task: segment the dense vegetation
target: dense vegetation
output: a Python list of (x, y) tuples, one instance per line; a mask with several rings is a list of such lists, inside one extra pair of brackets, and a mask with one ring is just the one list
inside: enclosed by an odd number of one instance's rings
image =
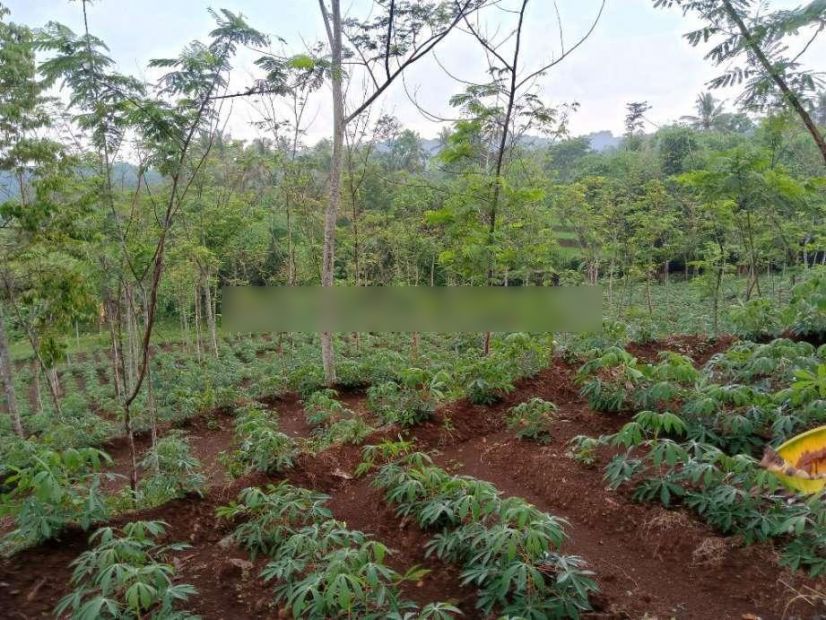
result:
[[(455, 472), (438, 450), (473, 433), (533, 454), (571, 457), (578, 473), (603, 478), (616, 500), (655, 505), (726, 541), (771, 548), (799, 580), (826, 575), (826, 506), (823, 494), (794, 494), (759, 463), (764, 450), (826, 423), (826, 95), (818, 76), (787, 55), (795, 34), (825, 29), (822, 1), (791, 11), (761, 11), (748, 0), (654, 1), (655, 7), (680, 6), (707, 26), (687, 37), (692, 44), (714, 43), (708, 58), (729, 69), (696, 98), (696, 114), (646, 133), (647, 101), (626, 102), (626, 131), (615, 147), (595, 151), (588, 137), (571, 137), (567, 124), (577, 105), (546, 102), (536, 82), (560, 60), (531, 69), (519, 55), (528, 0), (503, 18), (511, 35), (495, 37), (472, 25), (498, 7), (496, 2), (376, 2), (377, 17), (343, 19), (338, 0), (320, 4), (328, 40), (301, 53), (276, 53), (277, 35), (265, 35), (239, 14), (219, 9), (210, 38), (150, 64), (152, 83), (121, 72), (94, 31), (94, 7), (82, 0), (83, 33), (56, 23), (26, 27), (0, 4), (0, 387), (0, 550), (13, 559), (83, 534), (63, 595), (50, 603), (61, 618), (186, 618), (204, 593), (188, 583), (187, 545), (158, 515), (170, 506), (202, 506), (233, 550), (245, 555), (243, 575), (267, 593), (267, 609), (310, 618), (450, 618), (470, 613), (511, 618), (566, 618), (601, 609), (603, 581), (591, 558), (568, 552), (568, 530), (578, 525), (480, 478)], [(221, 329), (222, 287), (230, 285), (308, 286), (603, 286), (603, 324), (600, 333), (233, 334)], [(467, 83), (449, 101), (455, 119), (431, 142), (370, 107), (414, 63), (460, 29), (488, 60), (490, 83)], [(344, 489), (412, 537), (428, 569), (408, 562), (380, 527), (363, 532), (338, 519)], [(261, 138), (245, 143), (227, 133), (225, 101), (240, 97), (257, 103)], [(332, 86), (333, 140), (307, 144), (306, 102)], [(415, 590), (431, 571), (444, 570), (472, 599), (415, 597)], [(229, 90), (235, 55), (253, 49), (260, 74), (244, 91)], [(583, 411), (612, 431), (565, 435)], [(728, 105), (712, 93), (723, 86), (740, 86), (743, 96)], [(826, 595), (809, 587), (794, 599), (816, 608)], [(214, 547), (196, 519), (188, 542)], [(714, 349), (702, 362), (697, 342)], [(371, 78), (359, 93), (359, 70)], [(682, 350), (675, 335), (693, 335)]]

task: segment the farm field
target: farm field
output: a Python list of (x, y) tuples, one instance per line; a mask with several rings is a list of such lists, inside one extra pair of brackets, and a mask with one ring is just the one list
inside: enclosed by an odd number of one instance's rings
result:
[(115, 620), (814, 620), (826, 618), (826, 72), (826, 0), (755, 0), (221, 0), (0, 0), (0, 619)]
[[(643, 343), (615, 339), (610, 328), (601, 334), (567, 337), (552, 350), (548, 338), (516, 334), (496, 338), (489, 358), (478, 358), (478, 337), (422, 335), (415, 359), (410, 336), (342, 336), (339, 386), (329, 391), (313, 359), (315, 339), (295, 334), (224, 337), (218, 357), (204, 354), (201, 360), (183, 343), (161, 345), (153, 372), (157, 409), (154, 454), (150, 419), (135, 419), (137, 451), (142, 470), (138, 503), (159, 505), (134, 511), (128, 498), (129, 448), (106, 404), (113, 398), (105, 350), (80, 353), (60, 375), (66, 390), (61, 424), (43, 427), (52, 436), (35, 450), (4, 442), (4, 458), (27, 462), (15, 450), (48, 462), (49, 444), (87, 446), (91, 432), (110, 428), (94, 442), (112, 458), (55, 481), (74, 488), (79, 501), (94, 495), (110, 528), (142, 520), (166, 522), (164, 539), (189, 545), (171, 555), (175, 583), (190, 584), (199, 594), (186, 601), (186, 610), (204, 617), (278, 617), (295, 602), (290, 591), (274, 603), (274, 593), (283, 581), (262, 578), (277, 550), (260, 541), (283, 524), (278, 501), (259, 509), (274, 511), (256, 521), (248, 508), (226, 512), (250, 488), (277, 495), (287, 489), (313, 494), (323, 517), (388, 548), (380, 564), (395, 573), (382, 584), (413, 609), (444, 602), (446, 618), (460, 612), (469, 617), (510, 605), (523, 611), (538, 603), (563, 606), (536, 614), (602, 617), (678, 617), (808, 616), (815, 613), (821, 593), (823, 508), (783, 491), (757, 464), (763, 445), (787, 437), (826, 418), (818, 393), (792, 382), (799, 372), (824, 367), (823, 351), (806, 342), (780, 339), (757, 345), (728, 336), (674, 336)], [(28, 618), (48, 614), (72, 589), (72, 562), (90, 548), (90, 529), (76, 526), (89, 507), (73, 502), (50, 504), (12, 493), (3, 527), (7, 543), (27, 546), (0, 563), (0, 604)], [(518, 502), (553, 526), (552, 546), (577, 585), (555, 586), (560, 564), (549, 564), (541, 598), (515, 581), (500, 594), (486, 593), (509, 563), (532, 555), (520, 527), (514, 530), (519, 551), (514, 559), (497, 546), (487, 580), (470, 579), (477, 542), (466, 552), (441, 548), (447, 533), (469, 525), (458, 500), (464, 493), (481, 501)], [(428, 467), (439, 475), (409, 496), (393, 494), (393, 467), (417, 480)], [(30, 546), (40, 535), (34, 520), (59, 516), (66, 520), (54, 539)], [(661, 460), (627, 471), (616, 465), (627, 450)], [(352, 602), (363, 613), (384, 608), (368, 592)], [(488, 515), (491, 530), (509, 523), (506, 517)], [(703, 404), (716, 397), (728, 418)], [(543, 550), (529, 561), (540, 567), (550, 560)], [(24, 417), (27, 428), (35, 428), (43, 413)], [(712, 498), (724, 489), (749, 496)], [(48, 469), (30, 462), (27, 477)], [(453, 484), (484, 486), (461, 492)], [(805, 542), (805, 551), (791, 551), (796, 541)], [(703, 468), (699, 482), (689, 467)], [(259, 532), (241, 531), (254, 522)]]

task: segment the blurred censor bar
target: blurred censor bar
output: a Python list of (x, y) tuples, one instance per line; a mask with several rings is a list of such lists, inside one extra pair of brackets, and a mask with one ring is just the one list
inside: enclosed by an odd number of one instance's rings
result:
[(260, 287), (242, 286), (223, 288), (223, 327), (230, 332), (419, 332), (567, 332), (598, 331), (601, 326), (602, 291), (600, 287), (377, 287)]

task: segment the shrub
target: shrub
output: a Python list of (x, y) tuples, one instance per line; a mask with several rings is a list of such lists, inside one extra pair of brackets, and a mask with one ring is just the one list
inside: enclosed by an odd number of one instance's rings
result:
[(788, 541), (781, 561), (795, 568), (806, 568), (814, 575), (823, 574), (826, 569), (823, 552), (826, 528), (826, 512), (822, 493), (805, 499), (791, 498), (784, 492), (779, 492), (780, 482), (772, 473), (761, 468), (755, 459), (745, 454), (730, 455), (716, 446), (694, 439), (679, 441), (690, 433), (692, 427), (674, 413), (640, 412), (616, 434), (601, 438), (599, 442), (625, 448), (625, 452), (615, 456), (605, 468), (605, 477), (612, 489), (630, 483), (636, 501), (659, 502), (666, 506), (681, 504), (694, 511), (714, 528), (725, 534), (740, 535), (746, 543), (774, 538)]
[(365, 446), (362, 451), (362, 461), (357, 467), (354, 474), (358, 477), (362, 476), (373, 469), (378, 462), (384, 463), (391, 460), (395, 460), (410, 453), (413, 448), (413, 442), (402, 440), (400, 435), (398, 441), (385, 440), (378, 444)]
[(317, 364), (313, 363), (300, 366), (294, 369), (289, 373), (287, 382), (290, 388), (299, 394), (302, 398), (306, 398), (314, 392), (325, 388), (325, 382), (322, 369)]
[(329, 496), (281, 482), (277, 485), (269, 485), (263, 490), (256, 487), (246, 488), (240, 492), (239, 499), (217, 510), (217, 517), (227, 520), (244, 520), (233, 532), (234, 540), (247, 550), (254, 559), (259, 554), (270, 555), (292, 529), (320, 520), (331, 518), (332, 514), (324, 505)]
[(490, 355), (471, 363), (462, 369), (462, 374), (464, 378), (465, 392), (468, 398), (472, 403), (482, 405), (489, 405), (499, 401), (506, 394), (514, 390), (509, 364), (496, 356)]
[(398, 381), (389, 381), (373, 386), (368, 391), (368, 406), (387, 423), (396, 423), (407, 428), (432, 418), (439, 399), (443, 398), (449, 377), (445, 371), (432, 372), (418, 368), (410, 368), (400, 372)]
[(313, 392), (303, 401), (307, 423), (313, 428), (324, 425), (328, 425), (334, 422), (347, 418), (352, 417), (353, 413), (343, 405), (340, 401), (336, 400), (337, 392), (332, 389), (323, 389)]
[(627, 409), (632, 405), (636, 391), (644, 381), (644, 375), (638, 367), (637, 360), (623, 349), (616, 347), (611, 347), (599, 356), (585, 363), (577, 373), (577, 381), (581, 386), (580, 392), (588, 401), (590, 406), (597, 411), (615, 412)]
[(770, 299), (758, 298), (732, 306), (729, 310), (729, 319), (733, 327), (732, 330), (734, 334), (745, 339), (754, 340), (776, 336), (780, 330), (780, 311)]
[(3, 506), (2, 513), (15, 515), (17, 528), (9, 534), (4, 544), (13, 546), (18, 545), (36, 544), (55, 537), (68, 525), (76, 524), (85, 529), (108, 516), (108, 510), (100, 490), (101, 464), (112, 462), (107, 454), (94, 448), (71, 449), (59, 452), (40, 446), (30, 444), (26, 449), (30, 455), (22, 466), (11, 466), (12, 473), (5, 482), (14, 488)]
[(546, 401), (540, 398), (533, 398), (529, 400), (511, 408), (508, 420), (508, 427), (515, 432), (518, 438), (531, 440), (541, 443), (549, 443), (551, 439), (551, 424), (555, 420), (558, 409), (554, 403)]
[[(332, 519), (330, 511), (324, 506), (327, 496), (282, 483), (265, 490), (249, 488), (242, 491), (239, 501), (218, 510), (219, 517), (235, 519), (241, 517), (247, 519), (235, 529), (233, 537), (252, 554), (265, 553), (271, 560), (262, 572), (264, 579), (277, 581), (274, 591), (275, 602), (291, 611), (294, 617), (323, 618), (406, 618), (405, 611), (415, 610), (415, 604), (401, 599), (398, 588), (401, 582), (418, 580), (426, 571), (414, 568), (402, 575), (387, 566), (384, 561), (390, 552), (383, 544), (370, 540), (361, 532), (347, 529), (345, 524)], [(454, 608), (443, 604), (436, 604), (426, 607), (427, 615), (422, 617), (445, 618)]]
[(267, 473), (277, 473), (292, 466), (296, 450), (294, 440), (278, 430), (278, 422), (268, 411), (253, 405), (248, 405), (238, 412), (235, 422), (235, 434), (238, 447), (232, 455), (232, 460), (238, 467), (231, 466), (231, 473), (235, 474), (255, 470)]
[(826, 267), (820, 265), (810, 270), (806, 279), (793, 288), (786, 316), (786, 321), (793, 333), (799, 336), (822, 338), (826, 332)]
[(539, 371), (546, 367), (552, 352), (552, 348), (547, 342), (542, 342), (526, 333), (513, 333), (507, 335), (503, 340), (495, 342), (495, 353), (510, 363), (513, 369), (512, 373), (514, 377), (528, 377), (536, 375)]
[(62, 617), (68, 613), (77, 620), (97, 618), (141, 618), (148, 617), (168, 619), (195, 618), (191, 614), (174, 608), (197, 592), (195, 588), (187, 584), (174, 584), (175, 568), (169, 561), (173, 552), (188, 548), (187, 544), (177, 543), (162, 545), (156, 541), (165, 534), (165, 523), (157, 521), (137, 521), (125, 525), (120, 533), (109, 527), (101, 528), (90, 537), (90, 545), (94, 546), (80, 555), (73, 563), (72, 585), (76, 589), (61, 600), (55, 610), (55, 616)]
[(426, 455), (415, 453), (381, 468), (373, 484), (385, 490), (385, 500), (396, 505), (399, 516), (412, 517), (424, 528), (440, 530), (426, 546), (427, 554), (463, 564), (462, 583), (476, 585), (479, 590), (477, 606), (486, 617), (496, 608), (506, 617), (543, 618), (559, 618), (578, 617), (582, 611), (590, 609), (589, 593), (598, 589), (579, 557), (562, 555), (558, 551), (565, 538), (563, 529), (564, 521), (541, 511), (520, 498), (501, 499), (494, 485), (467, 477), (453, 476), (433, 465)]
[(598, 439), (583, 435), (579, 435), (571, 439), (569, 443), (570, 449), (570, 456), (577, 462), (587, 467), (590, 467), (596, 464), (598, 458), (597, 453), (597, 449), (601, 443)]
[(354, 417), (352, 418), (340, 420), (327, 427), (321, 427), (315, 431), (314, 435), (313, 450), (320, 451), (336, 444), (361, 444), (375, 429), (369, 425), (360, 417)]
[(182, 432), (173, 430), (157, 441), (155, 447), (149, 451), (139, 465), (149, 473), (141, 479), (138, 490), (145, 502), (151, 505), (158, 505), (170, 500), (190, 493), (203, 494), (205, 479), (200, 470), (200, 462), (192, 454), (188, 440)]

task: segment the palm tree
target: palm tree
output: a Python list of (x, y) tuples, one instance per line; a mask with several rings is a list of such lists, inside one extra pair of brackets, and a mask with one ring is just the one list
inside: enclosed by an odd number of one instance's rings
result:
[(696, 115), (690, 115), (681, 117), (682, 120), (688, 122), (693, 128), (704, 131), (708, 131), (714, 127), (723, 113), (724, 106), (724, 102), (718, 100), (709, 92), (698, 94), (695, 104)]

